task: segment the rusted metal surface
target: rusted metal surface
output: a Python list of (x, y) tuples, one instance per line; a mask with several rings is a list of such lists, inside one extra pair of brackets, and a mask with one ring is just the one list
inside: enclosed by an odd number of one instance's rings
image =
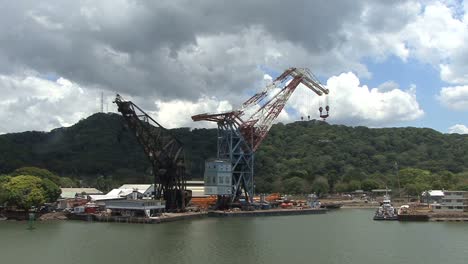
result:
[(152, 166), (155, 182), (155, 199), (164, 199), (166, 202), (166, 210), (171, 211), (183, 211), (190, 197), (190, 193), (186, 189), (186, 176), (185, 155), (182, 143), (174, 135), (136, 105), (130, 101), (123, 100), (118, 94), (114, 102), (118, 105), (118, 110), (123, 116), (129, 129), (134, 132), (137, 139), (144, 151)]

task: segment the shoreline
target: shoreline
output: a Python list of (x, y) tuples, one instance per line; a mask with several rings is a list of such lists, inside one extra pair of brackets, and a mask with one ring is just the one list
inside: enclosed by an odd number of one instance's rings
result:
[[(341, 208), (337, 209), (296, 208), (292, 209), (277, 209), (250, 211), (208, 211), (198, 212), (176, 213), (163, 213), (161, 216), (148, 218), (142, 217), (107, 216), (103, 215), (84, 214), (74, 215), (67, 215), (62, 212), (54, 212), (38, 216), (35, 221), (52, 223), (57, 222), (73, 220), (92, 222), (106, 222), (129, 223), (138, 223), (155, 224), (186, 220), (201, 219), (209, 217), (223, 218), (242, 217), (284, 216), (291, 215), (303, 215), (332, 213), (337, 210), (342, 209), (346, 210), (353, 209), (376, 209), (379, 205), (369, 204), (344, 204)], [(406, 218), (399, 221), (422, 221), (418, 218), (413, 217), (424, 215), (427, 217), (425, 221), (436, 222), (468, 222), (468, 213), (456, 214), (447, 214), (427, 212), (414, 213), (406, 214)], [(0, 220), (0, 224), (3, 222), (27, 222), (28, 219), (8, 218)]]

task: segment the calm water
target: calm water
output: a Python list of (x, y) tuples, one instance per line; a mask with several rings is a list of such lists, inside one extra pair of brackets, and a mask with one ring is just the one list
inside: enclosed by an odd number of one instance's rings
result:
[(212, 218), (154, 225), (106, 223), (92, 223), (72, 221), (51, 223), (36, 223), (36, 230), (27, 230), (27, 223), (7, 222), (0, 222), (0, 263), (33, 263), (37, 264), (94, 263), (136, 263), (258, 263), (341, 263), (377, 264), (396, 263), (464, 263), (468, 263), (468, 223), (419, 223), (375, 222), (371, 220), (372, 210), (342, 209), (323, 215), (221, 219)]

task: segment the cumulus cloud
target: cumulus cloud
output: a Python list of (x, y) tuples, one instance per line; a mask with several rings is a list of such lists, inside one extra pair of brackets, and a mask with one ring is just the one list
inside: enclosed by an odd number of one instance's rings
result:
[(86, 117), (99, 109), (100, 95), (98, 91), (90, 89), (84, 89), (78, 85), (64, 78), (59, 78), (55, 81), (48, 80), (33, 76), (19, 77), (13, 77), (4, 75), (0, 75), (0, 90), (2, 97), (0, 104), (0, 133), (4, 133), (31, 130), (49, 130), (58, 127), (65, 126), (69, 126)]
[[(41, 96), (49, 92), (38, 92), (36, 87), (50, 86), (53, 94), (64, 84), (42, 79), (36, 76), (59, 76), (71, 83), (72, 90), (96, 98), (98, 91), (125, 94), (172, 126), (186, 125), (189, 120), (175, 121), (168, 117), (171, 107), (188, 107), (189, 111), (218, 109), (219, 104), (237, 106), (253, 92), (264, 85), (263, 66), (278, 72), (291, 66), (307, 67), (324, 80), (333, 75), (326, 84), (341, 89), (330, 99), (337, 118), (333, 121), (349, 124), (387, 125), (419, 118), (424, 113), (417, 103), (414, 88), (402, 89), (396, 83), (388, 82), (374, 88), (361, 85), (359, 81), (373, 76), (363, 61), (372, 60), (383, 61), (392, 55), (404, 60), (413, 59), (438, 67), (442, 80), (463, 86), (468, 80), (467, 73), (468, 48), (464, 44), (468, 38), (467, 14), (459, 10), (467, 8), (467, 3), (406, 0), (408, 1), (315, 1), (297, 0), (293, 5), (284, 1), (187, 1), (133, 1), (129, 0), (75, 1), (48, 1), (46, 5), (35, 0), (6, 1), (1, 4), (3, 13), (0, 19), (0, 75), (9, 80), (16, 80), (33, 92), (18, 110), (12, 107), (10, 100), (23, 100), (19, 98), (0, 99), (0, 106), (9, 105), (10, 115), (20, 115), (23, 108), (37, 104), (38, 99), (48, 103), (40, 112), (47, 121), (41, 130), (73, 121), (57, 113), (67, 112), (67, 116), (81, 116), (93, 112), (89, 100), (83, 100), (87, 110), (64, 103), (70, 96), (55, 100)], [(281, 113), (281, 121), (293, 120), (309, 111), (292, 97), (292, 111)], [(12, 121), (7, 132), (28, 129), (41, 129), (41, 124)], [(36, 80), (33, 85), (24, 83), (29, 78)], [(292, 7), (302, 12), (287, 12)], [(345, 100), (344, 95), (354, 100)], [(351, 71), (355, 74), (341, 74)]]
[[(90, 1), (65, 2), (61, 1), (51, 1), (46, 4), (30, 1), (7, 2), (2, 5), (3, 15), (0, 19), (0, 28), (2, 32), (0, 39), (0, 71), (4, 74), (15, 74), (28, 68), (43, 74), (51, 72), (85, 86), (98, 86), (104, 89), (139, 96), (155, 95), (166, 100), (185, 99), (195, 101), (201, 96), (223, 95), (235, 89), (239, 93), (253, 84), (263, 74), (258, 68), (259, 64), (281, 69), (294, 65), (314, 66), (315, 70), (324, 73), (341, 71), (344, 67), (364, 74), (367, 70), (364, 65), (335, 50), (340, 43), (339, 36), (343, 25), (357, 21), (364, 4), (339, 1), (329, 4), (320, 2), (298, 1), (294, 6), (308, 10), (307, 15), (299, 16), (291, 12), (284, 13), (285, 4), (280, 1), (251, 1), (227, 3), (216, 1), (193, 2), (151, 1), (104, 0), (97, 3)], [(309, 17), (314, 17), (321, 23), (312, 23)]]
[(437, 97), (440, 102), (445, 106), (448, 108), (455, 110), (468, 110), (468, 85), (463, 85), (465, 86), (443, 87), (441, 90), (438, 96)]
[(464, 125), (460, 124), (456, 124), (448, 128), (448, 133), (466, 134), (468, 134), (468, 127)]
[[(353, 72), (348, 72), (329, 78), (326, 83), (326, 87), (330, 90), (329, 96), (330, 116), (327, 120), (332, 123), (374, 126), (390, 125), (417, 119), (423, 116), (424, 112), (418, 104), (415, 93), (416, 87), (412, 86), (405, 90), (400, 89), (397, 84), (393, 82), (384, 84), (384, 86), (392, 86), (392, 89), (370, 88), (365, 85), (361, 85), (359, 78)], [(297, 92), (291, 97), (289, 106), (296, 110), (302, 116), (311, 115), (311, 118), (318, 118), (318, 106), (324, 106), (328, 103), (304, 87), (298, 87)]]
[(152, 111), (151, 113), (161, 125), (167, 128), (188, 127), (216, 127), (216, 124), (212, 122), (193, 122), (190, 116), (203, 113), (221, 113), (232, 109), (231, 104), (225, 100), (218, 100), (215, 98), (211, 98), (203, 97), (205, 98), (200, 98), (195, 102), (180, 100), (174, 100), (165, 102), (161, 101), (156, 101), (157, 111)]

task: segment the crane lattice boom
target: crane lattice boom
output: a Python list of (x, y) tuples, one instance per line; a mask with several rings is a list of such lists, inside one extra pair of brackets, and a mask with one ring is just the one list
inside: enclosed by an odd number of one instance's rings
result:
[(155, 199), (159, 199), (163, 198), (166, 202), (166, 210), (173, 211), (184, 210), (187, 203), (190, 198), (190, 193), (186, 191), (185, 162), (184, 152), (182, 143), (169, 131), (152, 118), (136, 105), (130, 101), (125, 101), (118, 94), (114, 102), (118, 105), (118, 111), (121, 112), (129, 128), (134, 132), (136, 137), (143, 149), (152, 166), (153, 173), (155, 177)]
[[(318, 95), (328, 94), (329, 90), (322, 86), (318, 80), (312, 75), (308, 69), (294, 68), (290, 68), (285, 71), (270, 84), (265, 87), (262, 91), (256, 94), (243, 103), (241, 107), (237, 110), (227, 112), (218, 114), (203, 114), (192, 116), (193, 121), (212, 121), (220, 123), (228, 121), (235, 123), (242, 133), (245, 139), (251, 143), (252, 150), (255, 152), (267, 135), (274, 121), (283, 109), (286, 103), (297, 87), (301, 83)], [(327, 114), (323, 115), (321, 112), (321, 117), (326, 118), (328, 115), (329, 106), (326, 107)], [(279, 90), (274, 96), (270, 93)], [(322, 112), (322, 107), (319, 111)]]

